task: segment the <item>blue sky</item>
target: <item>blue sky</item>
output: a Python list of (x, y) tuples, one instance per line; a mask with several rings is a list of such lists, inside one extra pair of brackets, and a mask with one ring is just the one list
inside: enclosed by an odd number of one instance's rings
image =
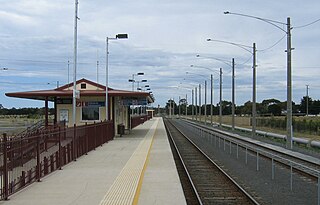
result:
[[(129, 33), (129, 40), (110, 41), (109, 72), (109, 81), (112, 88), (131, 90), (131, 84), (127, 81), (135, 73), (143, 71), (146, 75), (137, 79), (147, 79), (156, 99), (155, 106), (159, 105), (163, 106), (168, 99), (191, 94), (190, 88), (205, 80), (200, 75), (185, 75), (189, 72), (209, 76), (210, 72), (205, 69), (189, 67), (191, 64), (215, 69), (223, 68), (223, 99), (231, 100), (231, 78), (230, 67), (216, 60), (205, 58), (196, 58), (197, 53), (204, 57), (220, 58), (229, 61), (234, 57), (236, 62), (236, 104), (242, 104), (252, 98), (252, 61), (251, 54), (235, 46), (214, 42), (206, 42), (207, 38), (229, 41), (247, 45), (257, 44), (257, 101), (269, 98), (276, 98), (282, 101), (286, 101), (286, 42), (285, 33), (279, 29), (261, 21), (232, 15), (223, 15), (224, 11), (248, 14), (278, 21), (285, 22), (287, 17), (291, 17), (292, 27), (292, 45), (295, 49), (292, 54), (293, 100), (298, 103), (306, 91), (306, 84), (310, 85), (310, 96), (314, 99), (320, 99), (319, 65), (320, 49), (320, 22), (304, 27), (298, 28), (320, 18), (320, 1), (313, 0), (305, 1), (292, 0), (270, 1), (244, 0), (240, 2), (235, 0), (218, 1), (214, 0), (181, 0), (173, 1), (139, 0), (135, 1), (123, 0), (116, 1), (94, 0), (79, 0), (78, 45), (78, 79), (83, 78), (96, 81), (98, 59), (99, 83), (105, 84), (105, 36), (113, 37), (118, 33)], [(0, 12), (0, 103), (7, 107), (22, 107), (43, 106), (44, 102), (9, 98), (3, 94), (9, 92), (55, 88), (58, 80), (60, 85), (68, 82), (68, 59), (70, 63), (70, 81), (72, 77), (73, 43), (74, 0), (27, 0), (0, 0), (1, 5)], [(215, 105), (218, 98), (218, 80), (215, 80)], [(264, 50), (282, 39), (279, 43), (270, 49)]]

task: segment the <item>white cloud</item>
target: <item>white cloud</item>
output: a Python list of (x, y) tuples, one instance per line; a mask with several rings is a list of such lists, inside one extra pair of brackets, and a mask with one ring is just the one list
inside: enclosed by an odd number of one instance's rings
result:
[[(196, 70), (189, 68), (191, 64), (217, 69), (223, 66), (224, 98), (230, 100), (230, 68), (219, 61), (195, 58), (196, 54), (226, 59), (236, 58), (237, 105), (251, 99), (252, 69), (252, 59), (249, 53), (239, 48), (230, 45), (213, 42), (206, 42), (207, 37), (249, 45), (255, 42), (258, 50), (270, 47), (286, 34), (282, 31), (261, 21), (237, 16), (227, 16), (222, 13), (227, 10), (286, 22), (286, 17), (291, 16), (292, 26), (300, 26), (319, 18), (320, 1), (312, 0), (307, 3), (297, 0), (271, 1), (261, 1), (245, 0), (241, 1), (229, 0), (222, 1), (212, 0), (175, 0), (140, 0), (134, 1), (124, 0), (114, 1), (94, 0), (96, 1), (79, 0), (78, 45), (78, 78), (85, 77), (92, 80), (96, 80), (96, 72), (97, 50), (99, 54), (99, 82), (104, 82), (105, 74), (105, 36), (113, 37), (118, 33), (129, 33), (129, 40), (110, 41), (110, 83), (113, 87), (123, 89), (131, 89), (131, 84), (127, 81), (133, 73), (144, 72), (157, 100), (156, 104), (164, 105), (167, 100), (175, 95), (185, 95), (188, 90), (175, 88), (182, 81), (187, 87), (194, 81), (199, 82), (200, 78), (195, 77), (187, 82), (183, 81), (186, 71), (191, 71), (210, 76), (210, 71), (203, 69)], [(8, 78), (13, 82), (25, 81), (44, 82), (38, 76), (42, 76), (47, 81), (67, 82), (67, 61), (73, 59), (73, 35), (74, 1), (57, 0), (53, 1), (45, 0), (0, 0), (0, 27), (3, 28), (0, 33), (0, 66), (12, 68), (11, 73), (0, 71), (0, 81), (4, 78)], [(320, 66), (318, 62), (320, 41), (318, 37), (320, 33), (319, 23), (300, 29), (296, 28), (292, 29), (292, 44), (294, 48), (292, 59), (294, 100), (299, 100), (304, 93), (304, 84), (318, 85), (318, 70)], [(258, 99), (273, 98), (286, 99), (286, 39), (284, 38), (278, 45), (264, 52), (258, 51), (257, 56), (258, 67), (257, 71)], [(313, 98), (320, 99), (320, 93), (315, 90), (311, 93)], [(69, 70), (72, 77), (72, 63)], [(14, 69), (22, 71), (14, 73)], [(17, 83), (17, 90), (21, 89)], [(215, 96), (217, 100), (217, 91)]]

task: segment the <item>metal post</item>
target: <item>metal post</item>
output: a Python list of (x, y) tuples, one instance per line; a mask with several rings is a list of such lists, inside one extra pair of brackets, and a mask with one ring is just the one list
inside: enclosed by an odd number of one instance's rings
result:
[(291, 49), (292, 51), (291, 44), (291, 30), (290, 17), (288, 17), (287, 20), (287, 148), (292, 149), (292, 81), (291, 62)]
[(181, 107), (180, 100), (181, 102), (181, 97), (179, 95), (179, 102), (178, 107), (179, 105), (178, 109), (178, 113), (180, 119), (181, 111)]
[(234, 58), (232, 58), (232, 131), (234, 131), (235, 123), (235, 65)]
[(252, 137), (255, 137), (256, 133), (256, 45), (257, 44), (253, 43), (253, 87), (252, 104)]
[(192, 88), (192, 120), (194, 120), (194, 91)]
[(76, 78), (77, 60), (77, 30), (78, 12), (78, 0), (75, 0), (75, 10), (74, 27), (74, 55), (73, 70), (74, 74), (73, 72), (73, 124), (77, 123), (76, 122)]
[(60, 125), (58, 129), (59, 135), (58, 133), (59, 139), (59, 150), (58, 148), (59, 156), (59, 170), (63, 169), (62, 168), (62, 147), (61, 140), (62, 142), (61, 137), (61, 130)]
[(197, 114), (198, 116), (197, 108), (198, 110), (197, 105), (197, 87), (195, 87), (195, 119), (197, 122)]
[(105, 110), (106, 118), (105, 118), (107, 122), (109, 120), (108, 105), (108, 57), (109, 53), (108, 50), (109, 44), (108, 46), (109, 42), (109, 38), (107, 36), (106, 39), (106, 80), (105, 78), (106, 82), (106, 86), (105, 101)]
[(202, 112), (201, 98), (201, 84), (199, 84), (199, 122), (201, 122), (201, 117), (202, 113), (201, 110)]
[(205, 102), (204, 113), (205, 117), (204, 115), (204, 122), (206, 126), (207, 122), (207, 82), (205, 79)]
[(309, 91), (308, 93), (309, 89), (309, 85), (306, 85), (306, 116), (310, 115), (309, 114)]
[(37, 176), (37, 182), (40, 182), (41, 175), (41, 171), (40, 156), (40, 137), (37, 137), (37, 146), (36, 144), (37, 148), (36, 154), (37, 156), (36, 155), (37, 167), (37, 172), (36, 170)]
[(211, 98), (210, 113), (210, 117), (211, 127), (213, 124), (213, 76), (211, 73)]
[(174, 97), (172, 101), (172, 106), (173, 116), (175, 116), (175, 104)]
[(8, 161), (7, 163), (8, 158), (7, 141), (7, 134), (5, 133), (3, 133), (3, 164), (3, 175), (4, 185), (3, 183), (4, 189), (4, 199), (7, 200), (8, 200), (8, 191), (9, 187), (8, 180), (9, 182), (8, 176), (9, 178), (8, 171)]
[(134, 78), (134, 74), (132, 74), (132, 91), (134, 91), (134, 81), (135, 83)]
[(186, 111), (185, 115), (187, 119), (187, 110), (188, 112), (187, 108), (188, 102), (187, 97), (187, 93), (186, 96)]
[[(69, 69), (70, 65), (70, 61), (68, 59), (68, 79), (67, 77), (68, 81), (67, 83), (71, 82), (70, 81), (69, 76), (70, 78), (70, 73)], [(69, 86), (68, 89), (69, 91)]]
[(293, 186), (293, 171), (292, 162), (290, 162), (290, 188), (292, 192)]
[(169, 104), (169, 118), (171, 118), (171, 99), (170, 97)]
[(222, 68), (220, 68), (220, 94), (219, 109), (219, 125), (221, 128), (222, 124)]
[(318, 205), (320, 205), (320, 175), (318, 172)]

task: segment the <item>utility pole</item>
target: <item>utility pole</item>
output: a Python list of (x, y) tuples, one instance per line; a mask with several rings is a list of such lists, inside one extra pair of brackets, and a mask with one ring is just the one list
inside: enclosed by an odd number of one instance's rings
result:
[[(68, 59), (68, 83), (67, 81), (68, 85), (70, 81), (69, 76), (70, 78), (70, 73), (69, 69), (70, 65), (70, 61)], [(69, 86), (68, 89), (69, 91)]]
[(253, 87), (252, 104), (252, 137), (255, 137), (256, 133), (256, 45), (257, 44), (253, 43)]
[(201, 98), (201, 84), (199, 84), (199, 122), (201, 122), (201, 117), (202, 113), (201, 110), (202, 112)]
[(185, 114), (187, 119), (187, 104), (188, 106), (187, 94), (186, 95), (186, 105), (185, 103), (186, 107), (186, 113)]
[(306, 85), (306, 116), (310, 115), (309, 114), (309, 85)]
[(211, 100), (210, 113), (210, 117), (211, 127), (213, 124), (213, 93), (214, 95), (213, 90), (213, 76), (211, 73)]
[(181, 107), (180, 100), (181, 102), (181, 97), (179, 95), (179, 100), (178, 109), (178, 113), (180, 119), (181, 111)]
[(170, 97), (169, 104), (169, 118), (171, 118), (171, 99)]
[[(99, 83), (99, 61), (97, 59), (97, 83)], [(97, 87), (97, 89), (98, 89), (98, 88)]]
[(232, 131), (234, 131), (235, 125), (235, 65), (234, 58), (232, 58)]
[(175, 102), (173, 97), (172, 105), (173, 109), (172, 107), (173, 111), (172, 109), (173, 116), (174, 118), (175, 114)]
[(192, 120), (194, 120), (194, 91), (192, 88), (192, 94), (191, 92), (192, 96)]
[(222, 123), (222, 68), (220, 68), (220, 95), (219, 110), (219, 125), (221, 129)]
[(204, 112), (204, 122), (206, 126), (207, 122), (207, 82), (205, 79), (205, 101), (204, 105), (205, 103)]
[(74, 26), (74, 50), (73, 75), (73, 121), (72, 121), (74, 126), (76, 123), (76, 92), (77, 94), (76, 85), (76, 78), (77, 60), (77, 23), (79, 18), (78, 17), (78, 0), (75, 0), (75, 9)]
[(292, 120), (292, 78), (291, 59), (291, 50), (292, 52), (291, 44), (291, 28), (290, 17), (288, 17), (287, 20), (287, 52), (286, 50), (287, 54), (287, 148), (292, 149), (292, 139), (293, 135)]
[(197, 108), (198, 110), (197, 105), (197, 87), (195, 87), (195, 119), (197, 122), (197, 118), (199, 117), (197, 117), (198, 113)]

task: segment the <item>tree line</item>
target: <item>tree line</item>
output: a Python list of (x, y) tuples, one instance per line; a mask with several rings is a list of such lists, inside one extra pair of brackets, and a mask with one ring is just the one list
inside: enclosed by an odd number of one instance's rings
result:
[[(282, 102), (276, 99), (266, 99), (260, 103), (256, 103), (257, 114), (261, 116), (278, 116), (286, 114), (287, 103), (286, 101)], [(308, 109), (308, 115), (318, 115), (320, 112), (320, 100), (314, 100), (310, 97), (305, 96), (301, 99), (300, 104), (292, 103), (292, 110), (295, 115), (306, 115)], [(170, 103), (172, 112), (174, 106), (174, 113), (179, 114), (179, 106), (180, 108), (180, 113), (185, 115), (187, 105), (187, 114), (190, 115), (192, 114), (192, 107), (196, 107), (199, 111), (200, 106), (192, 106), (190, 103), (188, 106), (186, 99), (182, 99), (177, 103), (171, 99), (166, 104), (165, 108), (167, 113), (169, 113)], [(235, 115), (251, 115), (252, 111), (252, 101), (248, 101), (242, 105), (235, 105)], [(222, 101), (222, 115), (232, 115), (232, 102), (228, 101)], [(207, 115), (210, 115), (211, 109), (211, 104), (201, 106), (201, 113), (204, 114), (206, 109)], [(213, 114), (218, 116), (219, 112), (219, 103), (213, 106)]]
[[(12, 108), (8, 109), (8, 108), (1, 107), (0, 110), (0, 115), (26, 115), (27, 117), (38, 116), (44, 115), (45, 111), (45, 108)], [(54, 113), (54, 108), (49, 108), (48, 111), (49, 115)]]

